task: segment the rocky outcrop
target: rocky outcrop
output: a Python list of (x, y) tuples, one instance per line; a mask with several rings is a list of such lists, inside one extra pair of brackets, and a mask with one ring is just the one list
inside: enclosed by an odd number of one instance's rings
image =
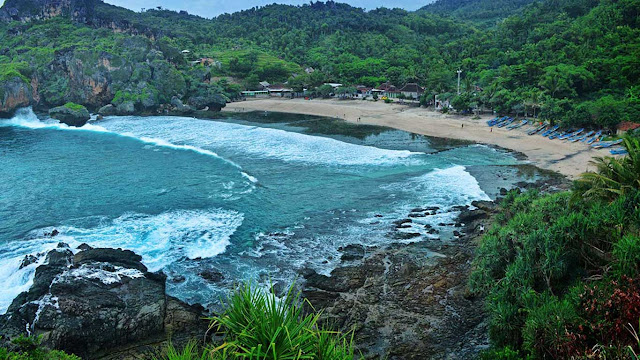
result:
[(170, 333), (176, 332), (202, 336), (206, 330), (207, 324), (200, 319), (204, 309), (187, 305), (165, 294), (165, 275), (161, 273), (150, 273), (141, 262), (141, 257), (130, 251), (117, 249), (92, 249), (87, 246), (75, 255), (65, 244), (60, 244), (59, 248), (48, 253), (46, 264), (37, 268), (33, 284), (29, 291), (21, 294), (13, 302), (5, 315), (0, 316), (0, 338), (11, 338), (28, 334), (42, 336), (44, 345), (76, 354), (85, 358), (94, 358), (123, 349), (131, 353), (133, 345), (154, 343), (166, 340)]
[[(302, 270), (305, 281), (303, 295), (311, 304), (315, 310), (322, 310), (321, 320), (345, 331), (354, 331), (354, 342), (366, 359), (474, 359), (478, 352), (488, 346), (488, 329), (483, 307), (483, 299), (472, 297), (466, 289), (477, 236), (489, 225), (494, 207), (491, 202), (477, 202), (473, 211), (463, 207), (450, 210), (462, 211), (464, 226), (459, 227), (458, 238), (444, 239), (428, 239), (407, 245), (397, 244), (381, 248), (367, 248), (357, 245), (347, 246), (340, 249), (344, 261), (349, 261), (331, 272), (331, 276), (326, 276), (309, 269)], [(412, 224), (412, 219), (398, 220), (393, 226), (394, 232), (401, 233), (404, 226)], [(411, 213), (440, 211), (436, 208), (418, 208)]]
[(20, 108), (30, 106), (32, 103), (32, 92), (28, 84), (21, 78), (16, 76), (0, 82), (0, 117), (11, 117), (15, 111)]
[(78, 105), (68, 106), (70, 105), (65, 105), (49, 109), (49, 115), (53, 118), (58, 120), (61, 122), (70, 126), (80, 127), (86, 124), (86, 123), (90, 118), (90, 113), (84, 106)]
[(75, 21), (86, 23), (93, 17), (94, 9), (96, 4), (101, 2), (97, 0), (6, 0), (0, 12), (0, 20), (10, 20), (28, 22), (26, 21), (43, 20), (62, 15), (67, 15)]

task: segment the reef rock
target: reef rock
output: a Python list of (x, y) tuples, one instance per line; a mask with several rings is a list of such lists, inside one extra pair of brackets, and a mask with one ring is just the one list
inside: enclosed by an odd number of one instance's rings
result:
[(86, 124), (86, 122), (90, 119), (90, 115), (87, 109), (83, 106), (78, 105), (74, 106), (68, 106), (66, 105), (53, 108), (49, 110), (49, 115), (53, 118), (58, 120), (70, 126), (80, 127)]
[(117, 249), (89, 249), (73, 254), (69, 248), (62, 247), (48, 252), (46, 264), (38, 267), (30, 290), (19, 295), (13, 302), (5, 315), (0, 316), (0, 339), (7, 339), (22, 335), (42, 336), (43, 345), (76, 354), (84, 358), (95, 358), (125, 347), (129, 352), (136, 344), (167, 340), (169, 332), (186, 332), (204, 334), (206, 323), (201, 320), (203, 308), (190, 306), (165, 294), (165, 275), (161, 273), (150, 273), (141, 262), (141, 257), (130, 251)]

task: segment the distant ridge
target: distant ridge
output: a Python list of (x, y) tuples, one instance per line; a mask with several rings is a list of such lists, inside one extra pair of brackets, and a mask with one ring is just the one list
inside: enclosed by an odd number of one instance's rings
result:
[(505, 18), (517, 12), (525, 6), (537, 0), (438, 0), (423, 7), (419, 11), (425, 11), (439, 15), (450, 16), (479, 23), (485, 23), (490, 24), (495, 21)]

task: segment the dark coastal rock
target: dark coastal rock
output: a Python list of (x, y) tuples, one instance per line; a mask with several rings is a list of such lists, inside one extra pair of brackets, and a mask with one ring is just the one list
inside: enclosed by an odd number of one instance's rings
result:
[(99, 114), (102, 116), (113, 116), (117, 114), (117, 110), (115, 106), (111, 104), (109, 104), (102, 107), (98, 110), (98, 114)]
[(395, 239), (402, 240), (407, 240), (419, 237), (422, 235), (420, 233), (412, 232), (397, 232), (393, 234), (393, 238)]
[(0, 102), (0, 117), (4, 117), (8, 118), (12, 116), (17, 109), (30, 106), (33, 101), (32, 92), (29, 84), (22, 78), (17, 76), (0, 82)]
[(47, 255), (47, 263), (37, 268), (32, 287), (14, 300), (5, 315), (0, 316), (0, 335), (7, 340), (27, 333), (41, 337), (45, 346), (74, 353), (84, 358), (96, 358), (105, 352), (112, 352), (120, 347), (131, 348), (134, 344), (148, 340), (163, 341), (170, 332), (187, 332), (196, 331), (201, 335), (207, 326), (200, 318), (203, 313), (202, 307), (191, 307), (165, 294), (165, 278), (163, 274), (149, 273), (138, 255), (130, 251), (115, 249), (90, 249), (81, 251), (75, 255), (66, 247), (50, 251)]
[(84, 251), (93, 249), (94, 248), (89, 245), (85, 243), (81, 244), (76, 248), (79, 250)]
[(189, 106), (184, 104), (179, 98), (175, 97), (174, 96), (171, 100), (171, 105), (173, 105), (176, 112), (183, 114), (187, 114), (192, 113), (195, 109)]
[(489, 216), (488, 215), (486, 211), (481, 209), (477, 209), (473, 210), (463, 210), (460, 214), (458, 218), (460, 222), (465, 223), (469, 223), (473, 221), (482, 220), (480, 219), (485, 219)]
[(408, 224), (413, 222), (413, 220), (409, 219), (404, 219), (400, 220), (397, 220), (392, 223), (397, 226), (401, 226), (405, 224)]
[(208, 269), (210, 270), (204, 270), (199, 273), (200, 277), (201, 277), (209, 282), (213, 283), (217, 283), (223, 280), (224, 280), (224, 276), (221, 272), (214, 270)]
[(26, 255), (21, 262), (19, 269), (23, 269), (23, 268), (28, 266), (36, 262), (37, 262), (38, 258), (36, 256), (32, 255)]
[(450, 246), (443, 246), (440, 251), (444, 256), (433, 256), (427, 242), (377, 249), (367, 254), (361, 265), (340, 267), (331, 272), (331, 276), (318, 275), (314, 270), (306, 270), (302, 273), (306, 280), (302, 294), (316, 310), (322, 310), (321, 321), (345, 331), (354, 331), (354, 343), (365, 359), (473, 359), (489, 343), (482, 298), (469, 296), (466, 286), (473, 252), (471, 242), (460, 241)]
[(491, 201), (486, 201), (482, 200), (484, 201), (474, 201), (470, 204), (473, 206), (488, 213), (493, 213), (497, 211), (498, 210), (498, 206), (495, 202)]
[(408, 216), (408, 217), (413, 218), (419, 218), (426, 217), (426, 215), (422, 213), (410, 213)]
[(56, 119), (65, 124), (76, 127), (80, 127), (86, 124), (90, 117), (89, 111), (83, 106), (77, 105), (79, 106), (61, 106), (53, 108), (49, 110), (49, 114), (52, 118)]
[(426, 206), (428, 207), (416, 208), (412, 209), (411, 212), (434, 212), (440, 209), (439, 207), (435, 206)]
[(116, 113), (119, 115), (130, 115), (135, 113), (135, 104), (131, 101), (125, 101), (117, 106), (116, 109)]
[(363, 245), (357, 244), (351, 244), (337, 250), (342, 253), (341, 257), (341, 261), (348, 261), (361, 260), (365, 255), (365, 249)]

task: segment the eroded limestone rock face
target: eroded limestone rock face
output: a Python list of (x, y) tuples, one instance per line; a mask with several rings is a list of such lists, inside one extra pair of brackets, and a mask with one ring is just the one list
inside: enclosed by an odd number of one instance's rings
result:
[(32, 102), (32, 92), (28, 84), (24, 82), (24, 80), (19, 77), (14, 77), (0, 82), (0, 117), (11, 117), (15, 111), (20, 108), (30, 106)]
[(190, 306), (165, 294), (165, 275), (161, 273), (150, 273), (141, 262), (141, 257), (130, 251), (117, 249), (93, 249), (86, 247), (75, 254), (68, 247), (60, 246), (47, 254), (46, 264), (37, 268), (33, 284), (29, 291), (21, 294), (15, 299), (5, 315), (0, 316), (0, 336), (11, 338), (20, 335), (41, 335), (46, 346), (67, 351), (86, 358), (93, 358), (126, 346), (130, 352), (131, 345), (168, 339), (169, 332), (196, 331), (203, 335), (207, 325), (201, 318), (203, 308)]

